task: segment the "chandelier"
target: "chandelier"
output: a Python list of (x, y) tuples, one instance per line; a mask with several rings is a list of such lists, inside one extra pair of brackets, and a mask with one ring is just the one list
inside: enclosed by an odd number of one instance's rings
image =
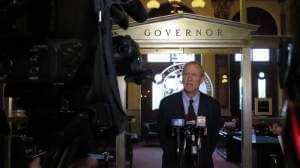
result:
[[(154, 8), (157, 9), (160, 7), (160, 2), (157, 0), (148, 0), (147, 5), (146, 3), (147, 8), (152, 9)], [(204, 8), (205, 6), (205, 1), (203, 0), (192, 0), (191, 5), (194, 8)], [(181, 0), (167, 0), (170, 2), (168, 3), (175, 4), (182, 2), (181, 1)]]

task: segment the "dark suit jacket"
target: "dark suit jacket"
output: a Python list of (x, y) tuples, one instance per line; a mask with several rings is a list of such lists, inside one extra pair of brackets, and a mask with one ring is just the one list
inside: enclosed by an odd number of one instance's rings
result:
[[(160, 143), (163, 150), (162, 168), (177, 168), (177, 160), (178, 160), (176, 152), (176, 136), (172, 136), (172, 132), (171, 119), (176, 118), (185, 118), (184, 109), (182, 99), (182, 92), (179, 92), (166, 97), (160, 102), (158, 118), (159, 129)], [(202, 115), (206, 116), (207, 120), (207, 136), (204, 137), (202, 141), (202, 146), (200, 154), (200, 168), (213, 168), (213, 164), (212, 155), (214, 151), (217, 142), (218, 132), (220, 128), (221, 124), (220, 119), (220, 108), (219, 104), (216, 100), (211, 97), (200, 92), (200, 101), (199, 106), (198, 115)]]

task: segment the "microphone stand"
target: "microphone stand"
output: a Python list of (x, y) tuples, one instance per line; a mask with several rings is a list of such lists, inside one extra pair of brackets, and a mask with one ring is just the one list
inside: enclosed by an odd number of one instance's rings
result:
[[(187, 165), (191, 166), (191, 168), (196, 168), (197, 162), (196, 156), (197, 158), (197, 148), (196, 135), (196, 130), (195, 121), (191, 120), (192, 121), (187, 121), (186, 123), (185, 136), (186, 144), (184, 147), (184, 153), (185, 151), (184, 160), (185, 162), (189, 162)], [(185, 164), (186, 167), (186, 163)]]
[(204, 135), (204, 130), (206, 127), (206, 116), (197, 116), (197, 122), (196, 122), (197, 124), (196, 125), (198, 129), (198, 133), (197, 148), (198, 146), (197, 151), (197, 168), (199, 168), (200, 164), (200, 154), (202, 147), (202, 142)]
[(184, 119), (180, 118), (174, 119), (172, 119), (172, 125), (173, 127), (172, 132), (172, 136), (174, 136), (174, 127), (176, 130), (176, 141), (177, 145), (176, 149), (177, 157), (177, 163), (176, 167), (179, 168), (181, 168), (181, 149), (180, 134), (180, 128), (184, 126)]
[(180, 164), (181, 166), (180, 162), (181, 162), (179, 158), (180, 158), (180, 129), (177, 125), (176, 130), (176, 135), (177, 133), (176, 137), (177, 141), (177, 146), (176, 150), (177, 154), (177, 167), (180, 168), (181, 167)]
[(197, 168), (200, 166), (200, 153), (202, 146), (202, 136), (203, 128), (199, 127), (201, 128), (198, 128), (198, 133), (197, 148), (198, 146), (197, 151)]
[(183, 147), (182, 154), (180, 158), (180, 168), (184, 168), (185, 166), (184, 165), (184, 161), (186, 154), (187, 139), (186, 141), (187, 132), (186, 129), (184, 132), (184, 138)]
[(196, 167), (197, 165), (197, 159), (196, 159), (198, 151), (197, 150), (196, 133), (195, 135), (196, 131), (195, 128), (192, 127), (191, 130), (191, 152), (192, 162), (193, 162), (192, 164), (194, 168), (198, 168)]

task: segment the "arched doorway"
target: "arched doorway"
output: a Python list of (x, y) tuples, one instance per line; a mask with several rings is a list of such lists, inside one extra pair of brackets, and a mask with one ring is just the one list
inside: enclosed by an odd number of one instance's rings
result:
[[(254, 35), (277, 35), (278, 31), (276, 23), (272, 15), (263, 9), (255, 7), (248, 7), (247, 10), (247, 23), (256, 25), (260, 25), (259, 26), (258, 30), (253, 32)], [(232, 20), (237, 21), (241, 20), (240, 19), (240, 12), (238, 12), (233, 16)]]
[[(259, 97), (259, 82), (261, 78), (259, 76), (260, 73), (264, 73), (265, 75), (264, 79), (266, 80), (266, 86), (265, 90), (266, 94), (265, 97), (272, 97), (272, 102), (273, 116), (278, 116), (278, 107), (277, 109), (278, 103), (278, 86), (277, 82), (270, 82), (273, 81), (277, 81), (278, 76), (277, 69), (277, 48), (271, 47), (273, 48), (266, 47), (261, 48), (254, 48), (254, 50), (266, 51), (269, 58), (269, 61), (251, 61), (252, 69), (252, 91), (253, 103), (255, 97)], [(253, 32), (253, 35), (265, 36), (266, 35), (277, 35), (278, 29), (275, 20), (269, 12), (263, 9), (255, 7), (247, 7), (247, 23), (252, 24), (259, 25), (258, 30)], [(242, 109), (240, 103), (241, 102), (239, 80), (241, 76), (241, 67), (239, 61), (234, 60), (234, 57), (231, 58), (230, 63), (232, 66), (230, 73), (235, 75), (231, 75), (231, 81), (234, 81), (231, 87), (231, 107), (233, 112), (238, 116), (240, 115)], [(240, 17), (240, 13), (238, 12), (233, 16), (232, 20), (239, 21)]]

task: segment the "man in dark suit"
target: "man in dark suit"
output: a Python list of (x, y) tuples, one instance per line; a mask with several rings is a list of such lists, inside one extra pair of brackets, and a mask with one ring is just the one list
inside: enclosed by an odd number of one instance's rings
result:
[[(202, 82), (204, 78), (204, 71), (201, 65), (196, 62), (190, 62), (185, 65), (183, 69), (182, 80), (184, 88), (182, 91), (173, 94), (164, 98), (160, 103), (158, 119), (159, 129), (159, 134), (161, 146), (163, 150), (162, 168), (191, 168), (195, 167), (195, 164), (189, 163), (193, 160), (185, 158), (192, 158), (190, 157), (184, 157), (184, 166), (179, 166), (178, 163), (179, 158), (178, 158), (176, 150), (177, 146), (176, 141), (176, 136), (174, 136), (174, 131), (171, 122), (172, 119), (178, 118), (182, 118), (187, 119), (187, 116), (190, 110), (189, 106), (193, 107), (194, 112), (196, 116), (206, 116), (206, 126), (205, 130), (203, 134), (202, 143), (201, 149), (199, 154), (200, 158), (199, 164), (199, 168), (214, 168), (213, 163), (212, 156), (217, 142), (218, 132), (220, 128), (220, 109), (219, 104), (216, 100), (209, 96), (204, 94), (199, 91), (199, 87)], [(184, 135), (181, 133), (181, 141)], [(190, 156), (187, 152), (185, 155)], [(182, 142), (181, 144), (181, 150), (182, 148)]]

